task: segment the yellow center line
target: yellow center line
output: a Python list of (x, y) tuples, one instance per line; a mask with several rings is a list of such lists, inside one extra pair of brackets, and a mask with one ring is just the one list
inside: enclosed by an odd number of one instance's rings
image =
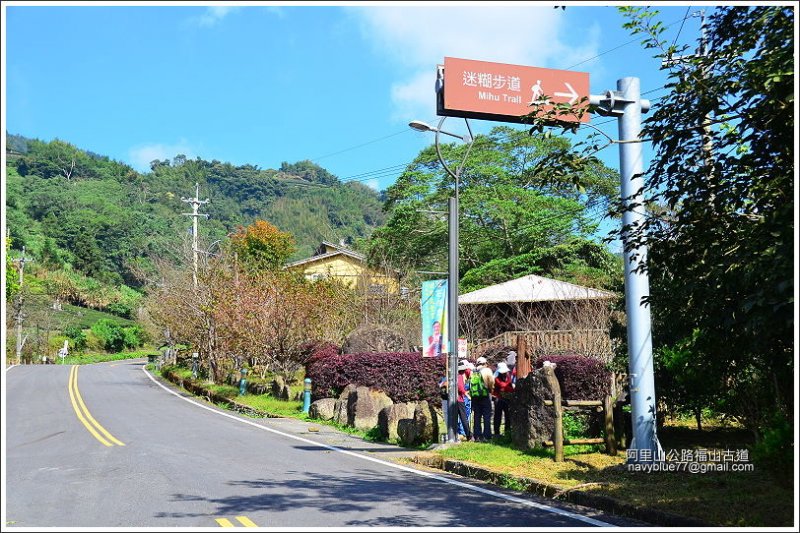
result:
[(236, 527), (229, 520), (222, 518), (223, 519), (218, 518), (214, 520), (222, 527)]
[(76, 366), (73, 366), (70, 371), (68, 391), (72, 405), (78, 418), (92, 435), (99, 441), (106, 446), (112, 446), (112, 444), (99, 435), (95, 429), (89, 424), (77, 404), (73, 390), (73, 378), (75, 375)]
[(257, 525), (245, 516), (236, 516), (236, 519), (243, 525), (247, 527), (258, 527)]
[[(78, 366), (73, 366), (71, 370), (70, 387), (70, 394), (74, 407), (79, 418), (94, 436), (102, 443), (108, 446), (113, 446), (107, 441), (110, 441), (120, 446), (124, 446), (124, 443), (118, 440), (112, 435), (92, 417), (80, 394), (77, 383)], [(86, 421), (87, 419), (98, 430), (102, 433), (105, 438), (101, 437)], [(75, 397), (82, 410), (82, 414), (75, 404)]]

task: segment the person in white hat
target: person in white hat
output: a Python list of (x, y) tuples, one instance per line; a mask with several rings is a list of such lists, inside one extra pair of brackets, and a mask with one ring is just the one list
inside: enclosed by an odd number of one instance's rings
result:
[(497, 366), (494, 382), (493, 398), (494, 402), (494, 434), (499, 436), (501, 423), (505, 421), (505, 434), (510, 434), (511, 424), (509, 416), (509, 401), (514, 389), (514, 385), (512, 377), (512, 373), (505, 362), (501, 361)]
[(491, 397), (494, 386), (494, 378), (491, 370), (487, 365), (487, 359), (484, 357), (479, 357), (476, 362), (476, 371), (472, 373), (470, 381), (470, 394), (472, 401), (472, 407), (474, 414), (474, 428), (473, 432), (476, 441), (489, 442), (492, 437), (491, 419), (492, 413), (492, 404)]

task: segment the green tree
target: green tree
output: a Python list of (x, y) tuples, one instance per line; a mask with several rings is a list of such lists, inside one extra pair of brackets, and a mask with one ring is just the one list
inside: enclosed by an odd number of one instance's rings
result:
[[(788, 420), (793, 412), (793, 297), (794, 225), (793, 221), (794, 103), (794, 9), (789, 6), (718, 6), (709, 16), (707, 52), (672, 64), (667, 86), (670, 90), (645, 122), (642, 137), (652, 140), (656, 155), (647, 173), (647, 203), (666, 205), (671, 217), (650, 217), (628, 245), (648, 244), (652, 287), (651, 296), (657, 343), (673, 345), (691, 337), (693, 372), (704, 376), (702, 395), (710, 389), (722, 400), (720, 407), (760, 434), (778, 412)], [(644, 46), (655, 50), (657, 60), (669, 59), (683, 50), (668, 44), (656, 11), (635, 7), (620, 8), (629, 21), (625, 27), (644, 38)]]
[[(561, 251), (575, 251), (582, 246), (588, 246), (597, 227), (596, 215), (602, 214), (616, 188), (616, 173), (595, 160), (567, 179), (552, 180), (542, 165), (555, 153), (571, 149), (567, 138), (533, 134), (498, 125), (488, 135), (476, 137), (460, 178), (460, 270), (462, 274), (462, 290), (473, 289), (528, 273), (538, 272), (553, 276), (571, 260), (554, 263), (545, 261), (546, 251), (562, 245)], [(373, 232), (372, 237), (361, 245), (374, 263), (384, 262), (404, 270), (418, 269), (442, 271), (446, 269), (448, 233), (446, 216), (428, 213), (432, 211), (446, 212), (448, 199), (452, 193), (452, 178), (442, 170), (433, 146), (423, 150), (386, 192), (385, 208), (390, 214), (386, 225)], [(467, 147), (462, 144), (441, 145), (442, 156), (452, 168), (462, 161)], [(616, 268), (606, 252), (607, 258), (600, 263)], [(595, 249), (605, 248), (595, 243)]]

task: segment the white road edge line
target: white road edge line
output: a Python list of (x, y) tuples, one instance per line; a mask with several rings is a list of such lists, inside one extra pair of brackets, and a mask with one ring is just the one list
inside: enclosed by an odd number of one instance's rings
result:
[(425, 477), (505, 500), (570, 518), (596, 526), (605, 527), (618, 527), (618, 526), (565, 510), (501, 493), (448, 478), (435, 474), (378, 459), (294, 435), (288, 434), (217, 410), (185, 397), (161, 384), (142, 365), (142, 370), (150, 380), (163, 389), (179, 398), (197, 406), (217, 414), (257, 428), (295, 440), (341, 453), (407, 472)]

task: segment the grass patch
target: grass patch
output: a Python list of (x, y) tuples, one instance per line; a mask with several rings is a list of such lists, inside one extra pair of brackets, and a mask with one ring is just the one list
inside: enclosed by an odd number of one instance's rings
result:
[[(513, 489), (520, 485), (513, 477), (529, 477), (566, 489), (575, 488), (589, 493), (608, 496), (632, 504), (696, 518), (715, 525), (734, 527), (787, 527), (793, 525), (793, 488), (791, 479), (780, 477), (756, 464), (753, 472), (710, 472), (693, 474), (688, 472), (629, 472), (626, 467), (624, 451), (615, 457), (596, 452), (579, 452), (575, 446), (565, 446), (565, 462), (554, 463), (550, 449), (525, 451), (513, 449), (507, 439), (490, 443), (467, 442), (433, 452), (446, 458), (474, 464), (502, 473), (501, 484)], [(731, 450), (744, 449), (748, 442), (747, 432), (740, 429), (719, 427), (700, 433), (685, 427), (664, 427), (659, 437), (665, 450), (697, 448)], [(793, 470), (790, 464), (786, 470)]]
[(73, 305), (62, 301), (60, 311), (52, 310), (53, 297), (45, 295), (31, 294), (26, 299), (23, 311), (29, 315), (27, 323), (32, 325), (37, 323), (48, 324), (53, 331), (61, 331), (68, 326), (77, 326), (83, 329), (87, 329), (100, 319), (110, 319), (125, 327), (134, 325), (135, 321), (123, 318), (109, 313)]
[(56, 358), (56, 364), (79, 365), (121, 360), (144, 358), (149, 354), (153, 353), (153, 349), (141, 349), (141, 350), (111, 354), (97, 353), (99, 354), (85, 354), (69, 356), (63, 359), (63, 364), (61, 358)]
[[(286, 401), (275, 398), (270, 395), (258, 395), (248, 394), (243, 396), (237, 396), (236, 400), (237, 402), (251, 407), (255, 409), (269, 413), (273, 415), (298, 418), (307, 419), (307, 415), (302, 412), (302, 401)], [(238, 388), (236, 392), (238, 395)]]

